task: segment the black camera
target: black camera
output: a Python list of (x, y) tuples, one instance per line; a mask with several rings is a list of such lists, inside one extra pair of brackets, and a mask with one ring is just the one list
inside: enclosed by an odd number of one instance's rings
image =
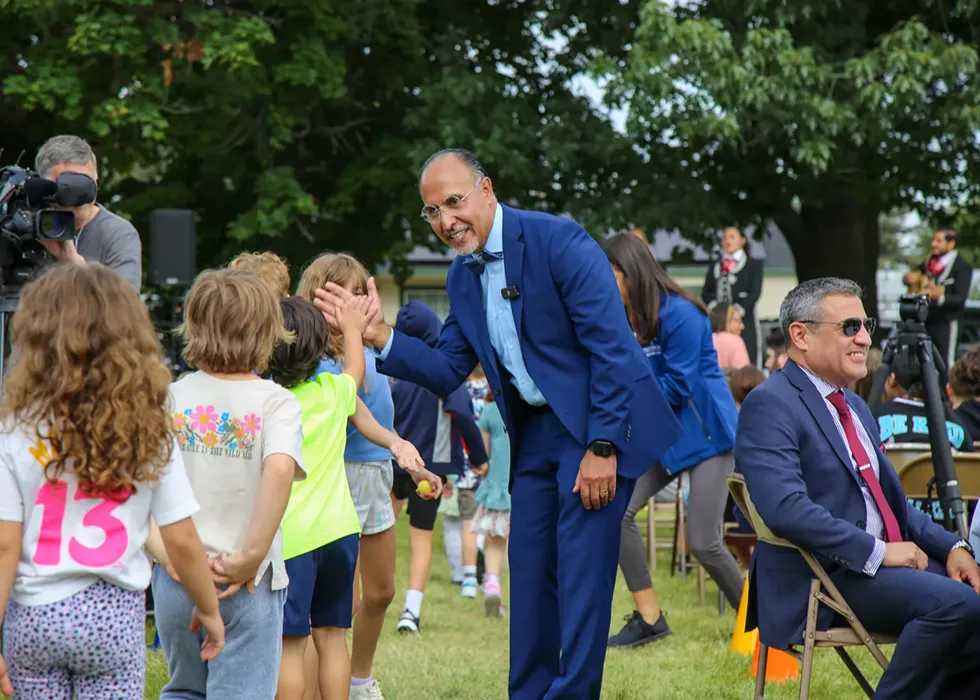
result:
[(75, 215), (65, 207), (78, 207), (95, 201), (97, 190), (95, 181), (81, 173), (63, 173), (54, 181), (46, 179), (27, 169), (17, 166), (0, 167), (0, 287), (18, 287), (29, 281), (46, 256), (46, 251), (39, 241), (50, 240), (54, 241), (75, 240)]
[(928, 317), (929, 309), (929, 298), (923, 295), (907, 294), (899, 297), (899, 312), (900, 318), (903, 322), (924, 323)]

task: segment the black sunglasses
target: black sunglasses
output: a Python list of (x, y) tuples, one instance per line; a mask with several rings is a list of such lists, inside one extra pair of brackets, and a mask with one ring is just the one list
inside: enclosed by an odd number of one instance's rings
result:
[(801, 323), (831, 325), (838, 327), (846, 337), (854, 337), (859, 333), (862, 326), (865, 328), (869, 335), (873, 335), (877, 325), (876, 319), (872, 318), (867, 318), (863, 319), (857, 318), (851, 318), (838, 322), (823, 321), (811, 320), (802, 320)]

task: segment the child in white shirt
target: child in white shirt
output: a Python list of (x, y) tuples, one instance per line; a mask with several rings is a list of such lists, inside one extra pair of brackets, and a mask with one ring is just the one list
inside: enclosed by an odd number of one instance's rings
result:
[(143, 699), (145, 670), (145, 590), (150, 581), (150, 565), (143, 551), (155, 517), (172, 566), (184, 581), (192, 604), (179, 621), (185, 628), (205, 626), (208, 638), (197, 637), (196, 655), (212, 661), (224, 647), (224, 630), (211, 573), (191, 517), (198, 507), (173, 438), (166, 400), (170, 375), (146, 309), (135, 290), (117, 273), (102, 265), (63, 265), (52, 268), (25, 289), (10, 328), (17, 358), (6, 379), (0, 412), (0, 614), (9, 679), (0, 656), (0, 691), (21, 699)]
[(276, 695), (287, 582), (280, 526), (293, 482), (304, 478), (300, 404), (289, 391), (257, 375), (266, 369), (276, 343), (293, 341), (285, 329), (278, 297), (268, 285), (252, 273), (230, 269), (200, 273), (186, 298), (183, 333), (186, 340), (184, 356), (188, 364), (198, 369), (171, 385), (173, 424), (200, 510), (193, 517), (215, 573), (215, 582), (225, 589), (219, 594), (222, 616), (228, 629), (228, 649), (216, 662), (204, 663), (194, 651), (198, 639), (181, 621), (193, 604), (184, 589), (168, 572), (165, 560), (154, 570), (153, 587), (156, 621), (171, 677), (160, 698), (207, 697), (211, 700), (268, 700)]

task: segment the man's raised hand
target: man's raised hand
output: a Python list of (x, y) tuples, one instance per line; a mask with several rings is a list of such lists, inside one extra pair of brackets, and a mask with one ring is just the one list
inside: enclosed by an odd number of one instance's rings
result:
[[(314, 304), (323, 314), (332, 327), (339, 330), (341, 328), (340, 317), (343, 309), (349, 300), (355, 296), (352, 292), (332, 282), (327, 282), (323, 289), (315, 290)], [(390, 333), (390, 329), (385, 322), (381, 305), (375, 282), (373, 277), (368, 280), (367, 287), (369, 304), (367, 313), (370, 320), (362, 336), (365, 344), (372, 345), (378, 349), (383, 348), (387, 341)]]

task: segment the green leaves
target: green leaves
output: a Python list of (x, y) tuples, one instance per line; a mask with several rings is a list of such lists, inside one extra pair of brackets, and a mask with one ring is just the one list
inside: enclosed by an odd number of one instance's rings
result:
[[(621, 193), (643, 182), (641, 158), (575, 88), (573, 80), (591, 58), (610, 55), (621, 66), (635, 26), (637, 8), (628, 4), (577, 8), (575, 14), (550, 2), (473, 3), (464, 12), (446, 0), (309, 0), (179, 3), (148, 0), (0, 0), (6, 21), (0, 27), (0, 124), (7, 147), (32, 153), (52, 133), (77, 133), (91, 140), (101, 159), (101, 197), (147, 232), (149, 211), (160, 206), (190, 207), (199, 214), (200, 263), (218, 265), (243, 246), (269, 246), (300, 264), (324, 249), (349, 249), (370, 263), (432, 241), (429, 229), (418, 218), (417, 168), (434, 149), (454, 145), (476, 149), (491, 170), (498, 193), (505, 201), (575, 215), (599, 231), (624, 224), (637, 208)], [(544, 38), (565, 34), (563, 46)]]
[[(785, 3), (766, 0), (707, 0), (692, 7), (652, 2), (645, 4), (629, 61), (621, 70), (608, 60), (592, 64), (615, 82), (614, 95), (630, 100), (629, 134), (637, 144), (661, 143), (660, 154), (716, 194), (721, 212), (740, 211), (747, 220), (791, 215), (794, 201), (826, 202), (828, 191), (853, 182), (873, 203), (912, 206), (977, 196), (974, 181), (953, 175), (980, 165), (977, 133), (980, 98), (977, 51), (968, 21), (978, 20), (976, 2), (960, 2), (952, 11), (932, 2), (928, 10), (914, 2), (893, 2), (886, 8), (854, 0)], [(700, 213), (686, 218), (695, 228), (723, 221)]]

